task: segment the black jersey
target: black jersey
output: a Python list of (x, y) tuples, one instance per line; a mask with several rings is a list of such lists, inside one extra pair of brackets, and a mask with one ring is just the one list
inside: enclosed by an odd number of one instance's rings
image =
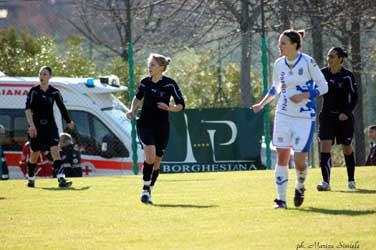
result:
[(72, 167), (80, 167), (81, 160), (81, 156), (80, 152), (74, 149), (74, 145), (72, 144), (60, 149), (60, 154), (63, 164), (69, 164), (71, 168)]
[(163, 110), (158, 108), (157, 103), (162, 102), (169, 105), (171, 96), (173, 97), (176, 104), (181, 104), (184, 109), (185, 105), (184, 99), (178, 86), (176, 82), (172, 79), (166, 76), (162, 76), (162, 79), (156, 83), (152, 82), (151, 77), (147, 77), (141, 80), (138, 89), (136, 96), (137, 99), (142, 100), (144, 97), (144, 100), (139, 120), (138, 121), (138, 126), (141, 127), (147, 128), (166, 125), (168, 122), (169, 112)]
[(56, 125), (53, 113), (53, 106), (55, 101), (59, 109), (63, 118), (69, 124), (71, 120), (67, 110), (63, 102), (63, 99), (60, 93), (60, 91), (52, 86), (49, 86), (47, 90), (43, 91), (39, 85), (38, 85), (31, 88), (27, 97), (25, 110), (30, 109), (33, 114), (33, 120), (36, 127), (40, 127), (40, 125), (56, 127)]
[(365, 164), (367, 166), (376, 166), (376, 144), (371, 144), (370, 147), (370, 151)]
[(322, 72), (326, 79), (328, 83), (329, 88), (327, 93), (323, 95), (324, 100), (323, 104), (322, 113), (329, 115), (337, 115), (341, 113), (344, 113), (350, 116), (357, 102), (358, 96), (357, 92), (357, 88), (353, 74), (349, 70), (342, 68), (338, 73), (332, 74), (328, 66), (322, 69)]

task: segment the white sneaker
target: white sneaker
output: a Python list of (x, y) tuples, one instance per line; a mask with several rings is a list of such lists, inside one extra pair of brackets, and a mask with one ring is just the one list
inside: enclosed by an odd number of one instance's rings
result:
[(355, 190), (356, 188), (356, 186), (355, 181), (349, 181), (348, 184), (348, 188), (351, 190)]

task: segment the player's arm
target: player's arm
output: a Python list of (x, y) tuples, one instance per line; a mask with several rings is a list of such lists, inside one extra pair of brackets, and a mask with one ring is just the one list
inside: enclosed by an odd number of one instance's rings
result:
[(134, 113), (140, 105), (143, 98), (145, 94), (146, 88), (145, 82), (144, 84), (143, 81), (141, 81), (138, 88), (135, 96), (132, 101), (130, 109), (127, 113), (126, 116), (127, 114), (128, 119), (130, 119), (133, 117)]
[(260, 112), (264, 107), (266, 105), (273, 101), (276, 96), (280, 94), (281, 90), (281, 84), (278, 79), (278, 75), (276, 67), (277, 67), (277, 63), (275, 63), (273, 69), (273, 83), (271, 87), (268, 91), (268, 92), (260, 102), (252, 106), (251, 109), (256, 113)]
[(32, 109), (26, 109), (25, 112), (27, 120), (29, 127), (34, 127), (35, 129), (35, 125), (33, 121), (33, 120), (32, 116), (33, 118), (33, 114), (31, 110)]
[(74, 128), (74, 124), (70, 117), (65, 105), (63, 101), (63, 97), (61, 95), (59, 91), (56, 91), (54, 95), (55, 96), (55, 100), (58, 107), (64, 120), (66, 121), (67, 125), (70, 129), (72, 129)]
[(60, 93), (61, 92), (55, 92), (55, 100), (58, 107), (64, 120), (67, 122), (65, 123), (70, 123), (71, 121), (71, 119), (65, 105), (63, 101), (63, 99)]
[(31, 109), (31, 105), (33, 100), (34, 91), (32, 90), (30, 90), (27, 96), (25, 107), (25, 113), (29, 128), (28, 131), (30, 137), (33, 138), (37, 136), (37, 132), (33, 119), (33, 113)]
[(322, 72), (319, 68), (315, 61), (312, 58), (308, 64), (309, 66), (309, 71), (311, 75), (311, 77), (314, 81), (315, 82), (315, 86), (314, 88), (309, 90), (309, 97), (312, 98), (318, 97), (327, 93), (328, 91), (328, 84)]
[(347, 116), (351, 115), (358, 101), (358, 98), (357, 85), (354, 78), (353, 74), (350, 74), (349, 77), (346, 77), (347, 81), (348, 79), (349, 87), (349, 95), (350, 97), (348, 102), (345, 108), (342, 112), (343, 114), (344, 112)]
[(264, 98), (258, 103), (252, 106), (251, 109), (256, 113), (260, 112), (265, 106), (265, 105), (269, 104), (273, 99), (274, 101), (275, 95), (271, 94), (269, 89), (269, 91), (268, 94), (264, 96)]
[(130, 119), (133, 115), (133, 114), (137, 109), (140, 105), (142, 100), (138, 99), (137, 96), (135, 96), (132, 101), (130, 109), (128, 113), (127, 114), (128, 118)]
[(316, 98), (328, 92), (328, 85), (326, 80), (322, 72), (317, 65), (312, 57), (308, 63), (308, 68), (310, 75), (311, 79), (315, 82), (315, 85), (311, 86), (313, 87), (307, 91), (309, 92), (304, 92), (290, 97), (290, 100), (295, 103), (299, 103), (307, 99), (312, 98)]

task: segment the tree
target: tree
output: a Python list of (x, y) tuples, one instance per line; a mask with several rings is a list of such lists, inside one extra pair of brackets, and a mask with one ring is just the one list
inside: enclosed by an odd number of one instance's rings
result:
[(217, 3), (227, 10), (234, 18), (240, 30), (241, 63), (240, 61), (241, 68), (240, 77), (241, 102), (240, 105), (242, 107), (250, 107), (253, 102), (253, 98), (251, 90), (251, 81), (250, 77), (251, 67), (251, 46), (252, 36), (254, 32), (254, 27), (260, 15), (260, 5), (255, 1), (245, 0), (241, 0), (240, 3), (238, 1), (222, 0)]
[(42, 37), (35, 39), (29, 34), (25, 32), (17, 32), (14, 28), (0, 32), (0, 40), (2, 45), (0, 49), (0, 70), (9, 76), (37, 76), (40, 66), (47, 65), (51, 67), (55, 76), (66, 76), (70, 77), (91, 76), (95, 75), (95, 64), (89, 61), (83, 52), (82, 43), (82, 39), (78, 37), (72, 37), (68, 39), (67, 48), (64, 49), (65, 53), (64, 56), (60, 56), (58, 47), (52, 39), (48, 37)]
[(362, 35), (365, 31), (374, 29), (376, 24), (373, 18), (376, 8), (376, 4), (374, 1), (364, 0), (355, 0), (350, 3), (347, 1), (342, 0), (337, 2), (338, 6), (343, 11), (336, 17), (339, 21), (335, 27), (337, 30), (332, 32), (346, 47), (350, 48), (350, 57), (352, 68), (357, 85), (358, 91), (358, 103), (354, 109), (355, 125), (355, 149), (356, 165), (363, 165), (366, 157), (365, 148), (364, 122), (363, 89), (362, 73), (365, 66), (365, 62), (364, 57), (366, 57), (365, 53), (362, 53), (362, 46), (367, 45), (362, 39)]
[[(186, 50), (177, 54), (171, 66), (168, 70), (168, 73), (171, 73), (178, 82), (183, 94), (186, 96), (186, 105), (191, 108), (211, 108), (216, 105), (215, 94), (218, 90), (217, 87), (217, 67), (216, 62), (213, 62), (212, 59), (216, 51), (210, 50), (204, 50), (186, 49)], [(229, 108), (240, 107), (240, 101), (238, 97), (240, 93), (238, 85), (240, 78), (240, 69), (238, 65), (234, 63), (229, 63), (224, 65), (221, 70), (223, 75), (222, 80), (223, 87), (226, 96), (230, 101), (222, 106), (223, 107)], [(255, 98), (260, 99), (262, 94), (261, 85), (262, 87), (260, 76), (254, 73), (250, 73), (255, 83), (252, 90), (255, 94)]]
[(357, 83), (358, 93), (358, 103), (354, 109), (355, 125), (355, 147), (356, 165), (364, 165), (366, 157), (365, 149), (364, 130), (363, 102), (363, 90), (361, 73), (362, 71), (361, 45), (361, 18), (362, 12), (361, 8), (357, 7), (353, 9), (351, 21), (350, 22), (351, 26), (350, 30), (351, 34), (350, 44), (351, 48), (351, 61), (352, 63), (354, 76)]
[(124, 61), (128, 61), (128, 51), (127, 44), (132, 41), (136, 51), (142, 50), (145, 45), (164, 37), (163, 33), (156, 33), (162, 30), (162, 24), (164, 20), (168, 20), (182, 9), (187, 1), (180, 1), (166, 0), (152, 1), (142, 0), (138, 1), (124, 0), (77, 0), (75, 6), (76, 12), (72, 18), (66, 18), (78, 31), (90, 41), (96, 45), (104, 47), (114, 54), (121, 57)]

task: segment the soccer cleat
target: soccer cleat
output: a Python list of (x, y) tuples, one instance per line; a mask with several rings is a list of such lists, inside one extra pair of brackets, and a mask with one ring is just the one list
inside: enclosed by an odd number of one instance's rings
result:
[(295, 189), (294, 203), (295, 207), (300, 207), (303, 203), (304, 199), (304, 195), (305, 189), (304, 187), (301, 189)]
[(70, 187), (72, 184), (72, 182), (70, 181), (68, 181), (63, 178), (59, 178), (58, 183), (60, 184), (58, 185), (61, 189), (62, 188)]
[(330, 191), (331, 189), (330, 185), (326, 182), (323, 181), (323, 182), (317, 185), (317, 190), (320, 191)]
[(277, 204), (275, 204), (275, 209), (281, 209), (279, 208), (287, 209), (287, 205), (286, 202), (278, 199), (276, 199), (273, 201)]
[(152, 206), (153, 203), (151, 194), (150, 194), (148, 202), (148, 204), (151, 204)]
[(1, 180), (8, 180), (9, 179), (9, 175), (5, 174), (4, 173), (1, 177)]
[(33, 180), (28, 180), (27, 187), (32, 188), (36, 187), (35, 186), (35, 181)]
[(351, 190), (355, 190), (356, 188), (356, 186), (355, 181), (349, 181), (348, 184), (348, 188)]
[(152, 186), (150, 186), (149, 197), (149, 201), (148, 202), (149, 204), (153, 204), (151, 192), (152, 190)]
[(151, 199), (150, 192), (147, 190), (143, 190), (143, 191), (141, 195), (141, 202), (145, 204), (151, 204)]

